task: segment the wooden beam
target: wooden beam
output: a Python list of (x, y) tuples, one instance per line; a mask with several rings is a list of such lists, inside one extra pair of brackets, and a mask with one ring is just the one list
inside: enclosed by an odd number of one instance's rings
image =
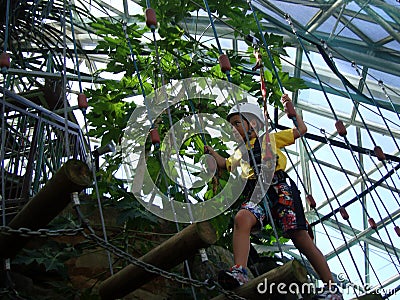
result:
[[(260, 299), (285, 299), (287, 294), (288, 295), (296, 296), (292, 291), (296, 291), (294, 284), (295, 285), (307, 283), (307, 272), (304, 266), (303, 266), (296, 260), (292, 260), (279, 267), (273, 269), (266, 273), (261, 275), (245, 284), (237, 288), (233, 291), (236, 295), (249, 299), (255, 300)], [(225, 295), (219, 295), (211, 300), (219, 300), (228, 299)], [(280, 291), (282, 287), (282, 292), (278, 294), (278, 288)], [(297, 290), (301, 291), (300, 286)]]
[[(198, 249), (207, 247), (217, 241), (216, 231), (210, 223), (206, 222), (201, 222), (190, 225), (140, 258), (142, 261), (162, 269), (167, 270), (182, 262), (196, 253)], [(102, 282), (99, 288), (101, 299), (112, 299), (121, 298), (140, 287), (158, 275), (151, 273), (140, 267), (131, 264), (109, 278)]]
[[(91, 172), (86, 164), (78, 160), (73, 159), (66, 162), (54, 175), (46, 184), (23, 208), (10, 222), (8, 226), (14, 229), (27, 228), (31, 230), (35, 230), (46, 227), (48, 223), (64, 209), (71, 202), (71, 193), (75, 192), (79, 192), (86, 188), (92, 184), (92, 179)], [(16, 255), (19, 250), (23, 248), (29, 237), (23, 237), (17, 234), (8, 235), (10, 234), (0, 233), (0, 257), (6, 258), (10, 258)]]

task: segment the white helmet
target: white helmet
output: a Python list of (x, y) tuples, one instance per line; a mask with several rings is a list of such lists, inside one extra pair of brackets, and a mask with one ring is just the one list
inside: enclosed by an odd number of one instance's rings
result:
[(251, 115), (257, 118), (260, 123), (261, 121), (261, 124), (265, 124), (264, 115), (259, 105), (257, 104), (250, 103), (246, 102), (241, 102), (231, 108), (228, 114), (227, 119), (229, 121), (231, 117), (235, 114), (239, 114), (239, 113), (248, 119), (247, 115)]

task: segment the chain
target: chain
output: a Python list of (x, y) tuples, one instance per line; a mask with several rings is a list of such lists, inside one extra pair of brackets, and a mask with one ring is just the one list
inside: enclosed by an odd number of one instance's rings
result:
[(228, 299), (245, 300), (245, 298), (238, 296), (234, 292), (225, 290), (220, 286), (214, 283), (213, 284), (206, 281), (202, 282), (198, 280), (192, 279), (176, 274), (166, 271), (155, 266), (147, 263), (136, 258), (130, 255), (122, 250), (107, 242), (93, 233), (87, 234), (83, 231), (82, 232), (85, 238), (92, 240), (101, 247), (111, 252), (115, 255), (119, 257), (124, 259), (130, 263), (144, 269), (145, 271), (162, 276), (162, 277), (176, 281), (180, 283), (189, 285), (200, 288), (205, 288), (208, 290), (213, 290), (215, 289), (225, 295)]
[(168, 279), (176, 281), (183, 284), (187, 284), (199, 288), (205, 288), (208, 290), (213, 290), (215, 289), (225, 295), (228, 299), (241, 300), (245, 300), (245, 298), (238, 296), (234, 292), (225, 290), (219, 285), (212, 281), (208, 282), (208, 281), (203, 282), (166, 271), (155, 266), (142, 261), (132, 256), (113, 245), (107, 242), (103, 239), (97, 236), (91, 228), (89, 228), (90, 234), (85, 233), (84, 228), (65, 229), (53, 230), (46, 229), (32, 230), (28, 228), (24, 228), (14, 229), (8, 226), (0, 226), (0, 233), (8, 235), (16, 234), (22, 237), (44, 237), (67, 236), (75, 236), (82, 233), (85, 238), (93, 241), (100, 246), (105, 249), (135, 265), (151, 273), (159, 275)]
[(66, 229), (52, 230), (46, 229), (32, 230), (28, 228), (24, 228), (14, 229), (8, 226), (0, 226), (0, 233), (9, 235), (16, 234), (23, 237), (45, 237), (66, 236), (73, 236), (77, 235), (82, 232), (85, 228)]

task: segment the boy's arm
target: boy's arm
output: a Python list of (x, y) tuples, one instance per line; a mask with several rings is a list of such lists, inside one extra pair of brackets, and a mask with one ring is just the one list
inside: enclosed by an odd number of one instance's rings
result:
[(217, 164), (218, 168), (222, 169), (226, 169), (226, 159), (220, 155), (211, 147), (206, 145), (205, 148), (205, 153), (207, 153), (214, 157), (215, 160)]
[[(302, 118), (299, 114), (296, 113), (296, 115), (297, 127), (294, 127), (293, 130), (294, 139), (296, 139), (304, 135), (307, 131), (307, 127), (304, 122)], [(291, 101), (290, 97), (286, 94), (284, 94), (281, 99), (283, 104), (284, 104), (289, 101)]]

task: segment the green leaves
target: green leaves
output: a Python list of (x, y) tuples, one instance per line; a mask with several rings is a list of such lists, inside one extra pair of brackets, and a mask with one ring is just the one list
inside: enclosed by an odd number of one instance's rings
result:
[(148, 230), (159, 221), (158, 217), (146, 210), (134, 197), (132, 193), (125, 192), (121, 188), (120, 194), (121, 200), (116, 203), (115, 207), (119, 212), (117, 222), (120, 225), (126, 224), (128, 228), (139, 228), (144, 230)]
[[(47, 244), (38, 249), (24, 249), (13, 261), (14, 264), (20, 264), (30, 266), (28, 265), (36, 264), (44, 268), (45, 272), (49, 272), (53, 271), (59, 274), (59, 275), (66, 276), (66, 267), (64, 263), (66, 259), (73, 257), (77, 255), (77, 251), (70, 245), (60, 244), (50, 240)], [(58, 251), (54, 252), (56, 248)]]
[(258, 240), (259, 241), (255, 240), (253, 242), (261, 244), (269, 245), (273, 245), (277, 243), (277, 241), (281, 244), (287, 243), (290, 239), (283, 237), (283, 233), (281, 229), (279, 227), (277, 228), (278, 234), (278, 240), (275, 234), (271, 225), (269, 224), (268, 224), (263, 227), (259, 236), (262, 236), (262, 238)]

